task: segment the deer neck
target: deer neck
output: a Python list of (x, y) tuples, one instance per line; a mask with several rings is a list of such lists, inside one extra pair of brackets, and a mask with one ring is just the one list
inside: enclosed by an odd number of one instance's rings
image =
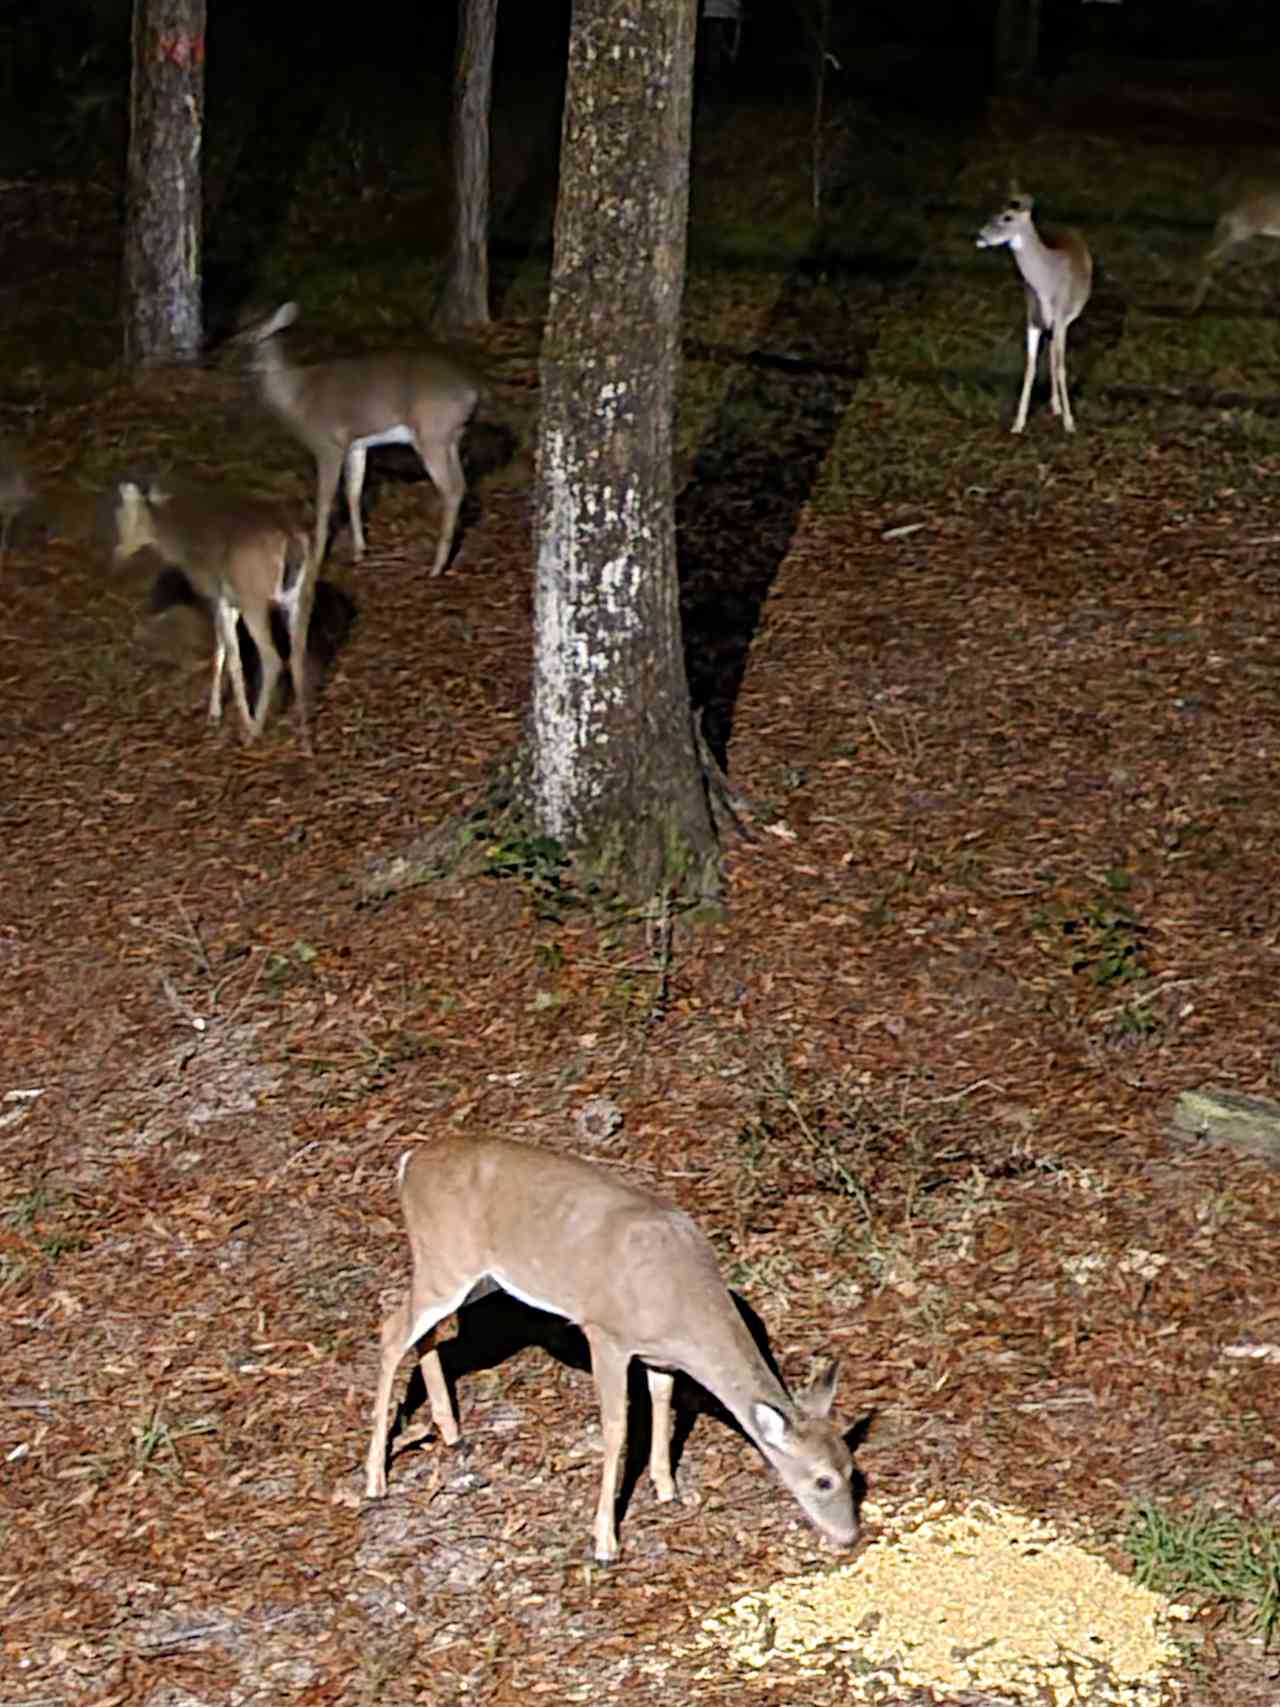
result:
[(715, 1335), (699, 1334), (696, 1359), (683, 1360), (681, 1366), (723, 1405), (751, 1438), (760, 1444), (758, 1427), (753, 1416), (754, 1405), (764, 1403), (779, 1411), (789, 1422), (795, 1419), (794, 1403), (763, 1357), (734, 1304), (726, 1298), (726, 1312)]
[(1038, 294), (1043, 295), (1048, 291), (1055, 276), (1054, 253), (1043, 241), (1033, 227), (1029, 227), (1026, 231), (1011, 239), (1010, 244), (1017, 264), (1024, 278)]
[(268, 349), (262, 352), (257, 369), (259, 387), (267, 403), (280, 414), (290, 416), (294, 411), (300, 388), (300, 377), (297, 371), (288, 363), (280, 352)]

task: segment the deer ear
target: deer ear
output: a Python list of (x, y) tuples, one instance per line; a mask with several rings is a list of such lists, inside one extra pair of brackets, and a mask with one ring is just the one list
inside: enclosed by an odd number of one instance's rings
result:
[(830, 1413), (836, 1389), (839, 1372), (839, 1362), (834, 1360), (796, 1397), (796, 1404), (803, 1414), (815, 1420), (827, 1417)]
[(786, 1447), (789, 1430), (785, 1416), (779, 1409), (762, 1401), (755, 1401), (751, 1408), (751, 1417), (760, 1440), (777, 1451)]

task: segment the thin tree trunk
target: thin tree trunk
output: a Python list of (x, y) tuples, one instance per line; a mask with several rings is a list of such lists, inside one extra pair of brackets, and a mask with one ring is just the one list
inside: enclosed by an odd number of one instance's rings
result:
[(1037, 74), (1040, 46), (1041, 0), (997, 0), (996, 19), (996, 50), (995, 55), (997, 82), (1000, 89), (1014, 89), (1031, 82)]
[(825, 95), (829, 53), (830, 27), (830, 0), (817, 0), (814, 28), (815, 76), (814, 105), (811, 148), (812, 174), (812, 204), (815, 215), (821, 211), (824, 183), (823, 138), (825, 119)]
[(437, 317), (441, 322), (459, 327), (489, 324), (488, 246), (490, 195), (490, 109), (498, 0), (459, 0), (459, 40), (453, 99), (452, 148), (454, 180), (453, 229), (447, 276)]
[(672, 440), (686, 244), (695, 0), (575, 0), (570, 43), (550, 310), (542, 352), (542, 401), (536, 497), (535, 648), (529, 789), (536, 824), (623, 891), (646, 896), (668, 887), (701, 894), (715, 889), (717, 848), (693, 731), (682, 650), (675, 557)]
[(132, 51), (131, 118), (128, 160), (125, 240), (124, 351), (127, 364), (192, 360), (201, 349), (201, 154), (204, 101), (205, 0), (134, 0)]

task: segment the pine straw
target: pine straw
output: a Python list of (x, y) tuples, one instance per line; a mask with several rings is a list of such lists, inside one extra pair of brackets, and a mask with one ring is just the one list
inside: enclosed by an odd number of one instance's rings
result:
[[(315, 712), (316, 763), (304, 762), (283, 719), (251, 753), (203, 728), (200, 678), (138, 673), (127, 657), (136, 604), (89, 535), (14, 533), (6, 562), (8, 734), (0, 758), (8, 866), (0, 951), (6, 998), (0, 1089), (39, 1090), (0, 1131), (0, 1256), (8, 1380), (1, 1418), (0, 1696), (27, 1703), (359, 1702), (738, 1700), (736, 1678), (700, 1679), (668, 1649), (713, 1607), (818, 1560), (816, 1543), (743, 1441), (699, 1417), (680, 1465), (685, 1504), (661, 1511), (637, 1488), (613, 1572), (586, 1563), (598, 1444), (588, 1377), (532, 1350), (461, 1380), (464, 1445), (401, 1453), (385, 1505), (364, 1507), (360, 1475), (381, 1308), (406, 1271), (393, 1163), (417, 1134), (488, 1129), (576, 1146), (575, 1111), (610, 1096), (625, 1118), (603, 1155), (653, 1178), (704, 1218), (793, 1379), (838, 1351), (846, 1414), (882, 1413), (862, 1463), (878, 1500), (984, 1497), (1114, 1534), (1136, 1498), (1273, 1513), (1280, 1430), (1274, 1369), (1221, 1355), (1280, 1324), (1280, 1181), (1253, 1160), (1171, 1147), (1164, 1130), (1173, 1094), (1202, 1081), (1275, 1092), (1276, 554), (1262, 527), (1277, 463), (1156, 422), (1147, 443), (1064, 448), (1043, 422), (1019, 457), (992, 420), (929, 507), (900, 496), (900, 484), (956, 435), (882, 412), (860, 430), (884, 440), (838, 501), (773, 515), (763, 462), (689, 541), (719, 585), (772, 574), (732, 721), (731, 778), (762, 812), (762, 834), (728, 849), (728, 919), (679, 936), (660, 1006), (651, 945), (579, 911), (540, 919), (514, 884), (448, 882), (357, 911), (352, 876), (476, 794), (520, 731), (529, 669), (529, 515), (522, 490), (478, 490), (451, 573), (425, 578), (437, 511), (425, 484), (382, 486), (366, 565), (332, 564), (359, 611)], [(1245, 1707), (1268, 1700), (1267, 1661), (1210, 1623), (1190, 1701)], [(1141, 932), (1141, 978), (1110, 987), (1073, 968), (1063, 921), (1104, 932), (1118, 893)], [(119, 396), (48, 422), (48, 444), (127, 437), (135, 404)], [(284, 445), (274, 475), (304, 498), (309, 473)], [(752, 557), (762, 536), (784, 540), (782, 566)], [(841, 1700), (839, 1683), (812, 1679), (806, 1701)], [(764, 1679), (756, 1700), (793, 1701), (789, 1685)]]

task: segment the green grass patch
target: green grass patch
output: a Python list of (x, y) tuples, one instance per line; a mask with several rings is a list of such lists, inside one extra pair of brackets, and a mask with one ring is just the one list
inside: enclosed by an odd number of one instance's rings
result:
[(1280, 1524), (1244, 1519), (1204, 1506), (1182, 1515), (1145, 1502), (1133, 1511), (1123, 1544), (1134, 1560), (1134, 1573), (1139, 1583), (1170, 1595), (1193, 1597), (1228, 1608), (1240, 1628), (1271, 1646), (1280, 1631)]

